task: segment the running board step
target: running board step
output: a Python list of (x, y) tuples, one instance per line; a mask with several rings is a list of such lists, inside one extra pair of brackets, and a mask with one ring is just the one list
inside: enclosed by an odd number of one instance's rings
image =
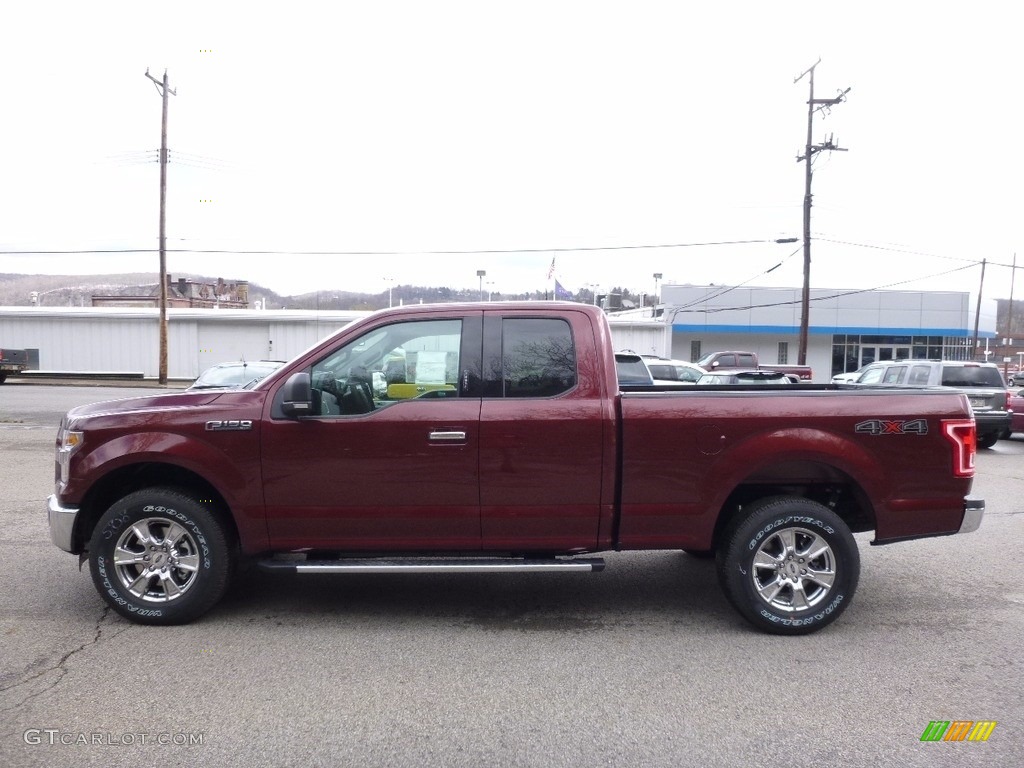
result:
[(530, 572), (598, 571), (604, 570), (605, 563), (602, 558), (553, 559), (495, 558), (400, 558), (396, 559), (358, 558), (347, 558), (335, 560), (308, 560), (266, 559), (259, 561), (259, 567), (269, 571), (295, 573), (475, 573)]

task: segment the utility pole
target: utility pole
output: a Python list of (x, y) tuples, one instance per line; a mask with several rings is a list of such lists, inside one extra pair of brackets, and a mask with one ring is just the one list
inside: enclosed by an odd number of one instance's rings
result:
[(1012, 340), (1013, 336), (1013, 301), (1016, 266), (1016, 252), (1013, 256), (1013, 261), (1011, 269), (1011, 278), (1009, 298), (1007, 317), (1007, 338)]
[(814, 155), (823, 150), (836, 151), (848, 151), (835, 144), (831, 135), (823, 144), (813, 145), (813, 119), (815, 112), (829, 108), (843, 102), (850, 88), (840, 92), (834, 99), (814, 99), (814, 71), (821, 59), (795, 79), (794, 83), (798, 82), (806, 76), (809, 76), (808, 119), (805, 154), (797, 157), (797, 162), (805, 161), (805, 191), (803, 207), (803, 230), (804, 252), (801, 322), (799, 340), (798, 365), (806, 365), (806, 358), (808, 342), (810, 285), (811, 241), (810, 218), (812, 199), (811, 189), (812, 177), (812, 163)]
[(159, 314), (160, 318), (159, 339), (159, 384), (167, 385), (168, 377), (167, 281), (166, 262), (166, 191), (168, 94), (176, 95), (175, 91), (169, 89), (167, 71), (164, 72), (162, 83), (152, 76), (147, 68), (145, 76), (153, 81), (162, 97), (161, 149), (159, 157), (160, 167), (159, 253), (160, 289), (160, 299)]
[[(975, 360), (977, 356), (977, 351), (979, 343), (980, 308), (982, 297), (985, 273), (986, 259), (983, 258), (981, 265), (981, 275), (979, 287), (979, 291), (976, 309), (973, 337), (973, 346), (970, 359)], [(986, 354), (986, 363), (988, 358)]]

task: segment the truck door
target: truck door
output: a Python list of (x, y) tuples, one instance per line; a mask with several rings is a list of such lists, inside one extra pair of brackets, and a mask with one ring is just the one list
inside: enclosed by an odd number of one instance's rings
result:
[(584, 315), (563, 311), (514, 316), (484, 312), (484, 396), (481, 409), (481, 505), (483, 548), (497, 550), (552, 550), (593, 549), (597, 545), (605, 464), (604, 445), (612, 439), (604, 434), (603, 404), (599, 372), (593, 362), (596, 346), (593, 330)]
[[(276, 549), (307, 547), (340, 550), (474, 550), (480, 548), (479, 455), (481, 312), (469, 312), (453, 318), (450, 311), (437, 318), (387, 320), (325, 354), (309, 366), (315, 415), (292, 420), (272, 412), (262, 425), (263, 480), (271, 546)], [(280, 390), (270, 396), (277, 408)]]

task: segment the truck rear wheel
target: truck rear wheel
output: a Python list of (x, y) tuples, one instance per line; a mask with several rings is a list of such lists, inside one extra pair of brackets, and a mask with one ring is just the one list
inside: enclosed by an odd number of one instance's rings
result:
[(126, 618), (143, 624), (177, 624), (191, 621), (209, 610), (226, 592), (234, 555), (222, 526), (212, 512), (181, 491), (167, 488), (155, 488), (134, 492), (112, 505), (98, 522), (90, 542), (90, 570), (97, 589), (112, 608)]
[(728, 599), (741, 615), (759, 629), (770, 633), (792, 635), (814, 632), (835, 620), (851, 602), (859, 580), (860, 563), (857, 545), (848, 527), (835, 513), (818, 503), (799, 497), (771, 497), (752, 504), (729, 532), (719, 552), (717, 562), (719, 581)]

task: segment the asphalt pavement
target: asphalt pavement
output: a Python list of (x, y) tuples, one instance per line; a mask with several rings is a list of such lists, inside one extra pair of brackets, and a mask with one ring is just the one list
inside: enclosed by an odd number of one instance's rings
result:
[[(861, 534), (862, 578), (854, 603), (837, 622), (817, 634), (793, 638), (767, 636), (748, 627), (728, 605), (717, 585), (713, 564), (678, 552), (612, 553), (600, 574), (279, 576), (241, 569), (224, 601), (200, 621), (181, 627), (152, 628), (133, 625), (105, 608), (85, 568), (50, 542), (43, 504), (53, 485), (53, 441), (60, 415), (71, 405), (139, 393), (134, 387), (0, 386), (0, 760), (2, 766), (162, 765), (249, 766), (765, 766), (1024, 766), (1024, 667), (1020, 660), (1024, 618), (1024, 435), (980, 453), (975, 490), (988, 504), (983, 527), (976, 533), (872, 548)], [(920, 741), (932, 721), (994, 721), (988, 741)]]

